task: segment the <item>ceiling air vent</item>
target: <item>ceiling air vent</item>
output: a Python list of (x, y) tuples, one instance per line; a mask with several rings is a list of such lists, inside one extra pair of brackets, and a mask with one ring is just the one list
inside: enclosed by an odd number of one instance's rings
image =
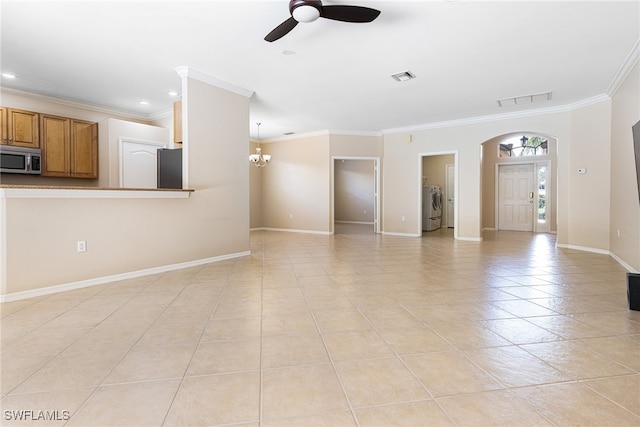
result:
[(390, 76), (395, 80), (399, 82), (407, 81), (416, 78), (414, 74), (409, 71), (404, 71), (406, 72), (397, 73)]
[(552, 92), (547, 92), (545, 93), (535, 94), (502, 99), (497, 101), (498, 105), (501, 107), (520, 105), (528, 104), (536, 102), (550, 101), (552, 96)]

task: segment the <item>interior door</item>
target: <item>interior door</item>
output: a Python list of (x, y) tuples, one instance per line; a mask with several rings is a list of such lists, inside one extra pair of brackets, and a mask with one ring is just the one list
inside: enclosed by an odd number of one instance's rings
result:
[(379, 172), (378, 161), (376, 158), (374, 161), (374, 212), (374, 233), (380, 233), (379, 214), (380, 207), (379, 198)]
[(535, 194), (534, 164), (523, 164), (521, 165), (500, 165), (498, 171), (498, 229), (503, 230), (526, 231), (533, 232), (533, 217)]
[(446, 227), (451, 228), (455, 227), (454, 226), (455, 194), (455, 164), (446, 164), (446, 203), (445, 207), (446, 211)]
[(124, 140), (121, 140), (121, 187), (126, 188), (157, 188), (157, 150), (166, 146), (160, 143), (142, 141)]

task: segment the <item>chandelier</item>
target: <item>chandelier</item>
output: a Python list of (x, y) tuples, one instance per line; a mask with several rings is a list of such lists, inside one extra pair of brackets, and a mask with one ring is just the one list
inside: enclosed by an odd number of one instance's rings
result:
[(260, 141), (259, 130), (261, 123), (257, 123), (258, 129), (258, 146), (255, 154), (250, 154), (249, 159), (250, 163), (259, 168), (267, 166), (271, 159), (271, 155), (267, 154), (263, 154), (260, 145)]

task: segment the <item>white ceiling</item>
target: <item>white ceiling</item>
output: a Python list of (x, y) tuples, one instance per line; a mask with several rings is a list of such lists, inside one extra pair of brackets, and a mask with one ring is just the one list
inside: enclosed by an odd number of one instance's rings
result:
[[(15, 80), (1, 79), (4, 87), (70, 99), (150, 118), (169, 112), (173, 101), (166, 92), (181, 89), (176, 67), (186, 66), (255, 92), (251, 100), (251, 132), (254, 137), (260, 121), (260, 138), (276, 138), (287, 132), (303, 133), (324, 130), (358, 132), (378, 132), (448, 121), (534, 109), (565, 106), (606, 94), (640, 37), (640, 1), (445, 1), (408, 1), (324, 0), (325, 5), (361, 5), (381, 10), (381, 15), (373, 23), (359, 24), (323, 20), (299, 25), (283, 38), (270, 44), (262, 38), (289, 16), (287, 0), (269, 1), (53, 1), (1, 0), (1, 70), (18, 75)], [(497, 99), (552, 91), (552, 101), (499, 108)], [(418, 77), (408, 82), (396, 82), (389, 75), (409, 70)], [(140, 105), (139, 100), (148, 100), (149, 106)]]

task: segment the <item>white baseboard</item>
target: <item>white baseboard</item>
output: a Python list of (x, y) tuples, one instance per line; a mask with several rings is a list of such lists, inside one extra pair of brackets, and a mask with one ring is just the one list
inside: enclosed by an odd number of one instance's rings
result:
[(37, 289), (0, 295), (0, 303), (9, 302), (67, 291), (98, 285), (118, 281), (171, 271), (237, 258), (250, 255), (251, 251), (245, 251), (236, 253), (181, 263), (157, 267), (119, 274), (102, 277), (46, 287)]
[(587, 252), (601, 254), (606, 255), (610, 255), (610, 251), (608, 250), (601, 249), (582, 246), (578, 245), (564, 244), (556, 244), (556, 247), (565, 249), (569, 249), (582, 251)]
[(311, 234), (324, 235), (331, 235), (331, 232), (327, 231), (308, 230), (298, 229), (287, 229), (277, 228), (263, 227), (259, 227), (261, 228), (255, 228), (250, 230), (253, 231), (261, 231), (259, 230), (268, 231), (288, 232), (295, 233)]
[(422, 235), (423, 234), (407, 233), (387, 232), (382, 231), (381, 234), (390, 236), (409, 237), (421, 237)]
[(372, 225), (376, 224), (374, 222), (358, 221), (346, 221), (336, 220), (335, 223), (346, 224), (357, 224), (368, 225)]
[(458, 236), (456, 239), (456, 240), (474, 242), (482, 242), (484, 238), (480, 237), (462, 237)]
[(561, 248), (577, 250), (587, 252), (606, 255), (610, 256), (624, 268), (629, 272), (638, 274), (640, 272), (635, 270), (635, 269), (619, 257), (614, 253), (609, 250), (605, 250), (601, 249), (568, 244), (557, 244), (556, 247)]
[(636, 274), (640, 274), (640, 271), (636, 270), (620, 258), (614, 253), (609, 251), (609, 255), (628, 271), (628, 272)]

